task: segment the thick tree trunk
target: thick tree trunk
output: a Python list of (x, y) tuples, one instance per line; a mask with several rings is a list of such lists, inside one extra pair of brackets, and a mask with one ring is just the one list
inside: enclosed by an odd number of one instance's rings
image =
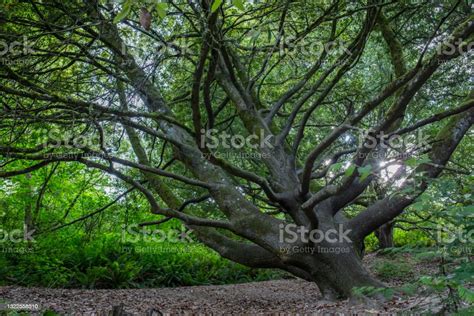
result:
[(344, 255), (338, 254), (326, 255), (322, 262), (315, 265), (315, 270), (312, 274), (312, 277), (320, 289), (323, 297), (333, 300), (334, 299), (351, 297), (353, 294), (354, 288), (367, 286), (380, 287), (384, 287), (384, 285), (369, 274), (356, 253), (352, 252)]
[(291, 251), (287, 253), (289, 259), (283, 258), (284, 264), (293, 266), (305, 271), (309, 275), (309, 279), (317, 284), (323, 296), (328, 299), (347, 298), (353, 296), (354, 287), (385, 287), (385, 285), (374, 278), (364, 266), (361, 259), (359, 247), (360, 243), (346, 240), (334, 242), (335, 241), (327, 238), (323, 241), (305, 246), (294, 246)]

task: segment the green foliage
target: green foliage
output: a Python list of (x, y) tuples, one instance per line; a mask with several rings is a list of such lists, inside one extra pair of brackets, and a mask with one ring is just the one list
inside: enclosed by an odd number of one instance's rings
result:
[(367, 165), (363, 167), (358, 167), (357, 170), (360, 176), (360, 181), (364, 181), (371, 173), (372, 167), (371, 165)]
[(408, 245), (413, 247), (420, 246), (429, 246), (435, 243), (429, 238), (428, 238), (424, 232), (417, 230), (407, 231), (400, 229), (394, 228), (394, 243), (396, 247), (402, 247)]
[(165, 242), (156, 243), (152, 242), (124, 243), (118, 242), (120, 236), (116, 234), (105, 234), (93, 240), (89, 240), (79, 237), (67, 238), (66, 232), (52, 237), (40, 238), (30, 253), (19, 256), (15, 254), (0, 254), (0, 274), (4, 284), (14, 284), (28, 286), (63, 287), (70, 288), (112, 288), (157, 287), (236, 283), (265, 280), (286, 275), (276, 271), (251, 269), (234, 263), (222, 258), (212, 251), (199, 244), (184, 244)]
[(161, 2), (160, 2), (156, 4), (156, 9), (159, 17), (163, 19), (166, 15), (167, 3)]
[(345, 176), (348, 177), (352, 175), (356, 169), (356, 166), (355, 165), (350, 165), (346, 170), (345, 172)]
[(366, 237), (364, 241), (365, 247), (365, 251), (368, 252), (372, 252), (377, 250), (378, 248), (378, 240), (373, 232), (370, 235)]
[(244, 0), (232, 0), (233, 5), (239, 9), (242, 10), (246, 9), (244, 7)]
[(212, 5), (211, 8), (211, 12), (215, 12), (221, 5), (223, 1), (224, 0), (214, 0)]
[(131, 0), (125, 0), (125, 2), (123, 3), (121, 11), (116, 15), (113, 21), (114, 23), (118, 23), (129, 15), (131, 10), (133, 1)]
[(410, 158), (404, 161), (404, 162), (406, 165), (411, 167), (414, 168), (421, 164), (425, 163), (429, 163), (430, 161), (430, 159), (425, 157), (420, 159), (416, 157), (410, 157)]
[(392, 260), (394, 259), (384, 259), (377, 262), (374, 268), (375, 272), (379, 278), (385, 281), (389, 280), (398, 279), (406, 281), (413, 277), (413, 263), (407, 262), (403, 259), (398, 259)]

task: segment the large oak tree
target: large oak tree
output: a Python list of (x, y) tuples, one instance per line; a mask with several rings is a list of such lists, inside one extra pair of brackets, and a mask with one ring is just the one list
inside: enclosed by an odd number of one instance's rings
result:
[[(364, 237), (393, 222), (447, 168), (452, 155), (474, 122), (474, 112), (470, 61), (474, 29), (474, 19), (467, 1), (265, 1), (170, 1), (166, 4), (155, 1), (80, 1), (30, 0), (6, 2), (0, 16), (2, 52), (0, 59), (0, 178), (26, 174), (55, 163), (76, 163), (111, 174), (144, 195), (159, 223), (164, 218), (176, 218), (192, 229), (199, 240), (230, 260), (252, 267), (279, 268), (316, 283), (327, 297), (350, 296), (354, 286), (384, 286), (370, 275), (362, 263)], [(327, 236), (313, 241), (293, 233), (297, 227)]]

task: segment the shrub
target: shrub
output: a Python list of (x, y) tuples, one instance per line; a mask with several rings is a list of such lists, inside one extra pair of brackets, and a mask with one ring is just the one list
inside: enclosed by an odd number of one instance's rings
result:
[(222, 258), (215, 252), (197, 243), (177, 243), (153, 242), (121, 243), (119, 234), (110, 234), (102, 235), (98, 238), (86, 238), (80, 235), (73, 235), (63, 232), (54, 236), (39, 238), (33, 247), (31, 253), (21, 255), (0, 253), (0, 274), (4, 283), (28, 286), (61, 287), (72, 288), (119, 288), (142, 287), (161, 287), (236, 283), (265, 280), (284, 277), (288, 274), (277, 271), (248, 268)]

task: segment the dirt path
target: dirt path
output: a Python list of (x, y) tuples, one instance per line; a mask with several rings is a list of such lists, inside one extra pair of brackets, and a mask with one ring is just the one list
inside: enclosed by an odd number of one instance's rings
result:
[(114, 307), (123, 304), (123, 311), (135, 315), (164, 315), (214, 314), (235, 315), (276, 314), (285, 315), (299, 313), (307, 314), (340, 313), (356, 313), (360, 315), (394, 313), (398, 311), (414, 311), (415, 305), (423, 309), (423, 304), (436, 305), (432, 299), (425, 302), (419, 299), (405, 300), (394, 299), (383, 303), (377, 303), (358, 305), (348, 301), (330, 302), (322, 300), (318, 290), (315, 285), (302, 280), (279, 280), (271, 281), (221, 286), (202, 286), (171, 288), (116, 290), (77, 290), (7, 287), (0, 287), (0, 300), (10, 303), (16, 303), (39, 304), (42, 311), (51, 310), (60, 314), (75, 315), (107, 315)]

